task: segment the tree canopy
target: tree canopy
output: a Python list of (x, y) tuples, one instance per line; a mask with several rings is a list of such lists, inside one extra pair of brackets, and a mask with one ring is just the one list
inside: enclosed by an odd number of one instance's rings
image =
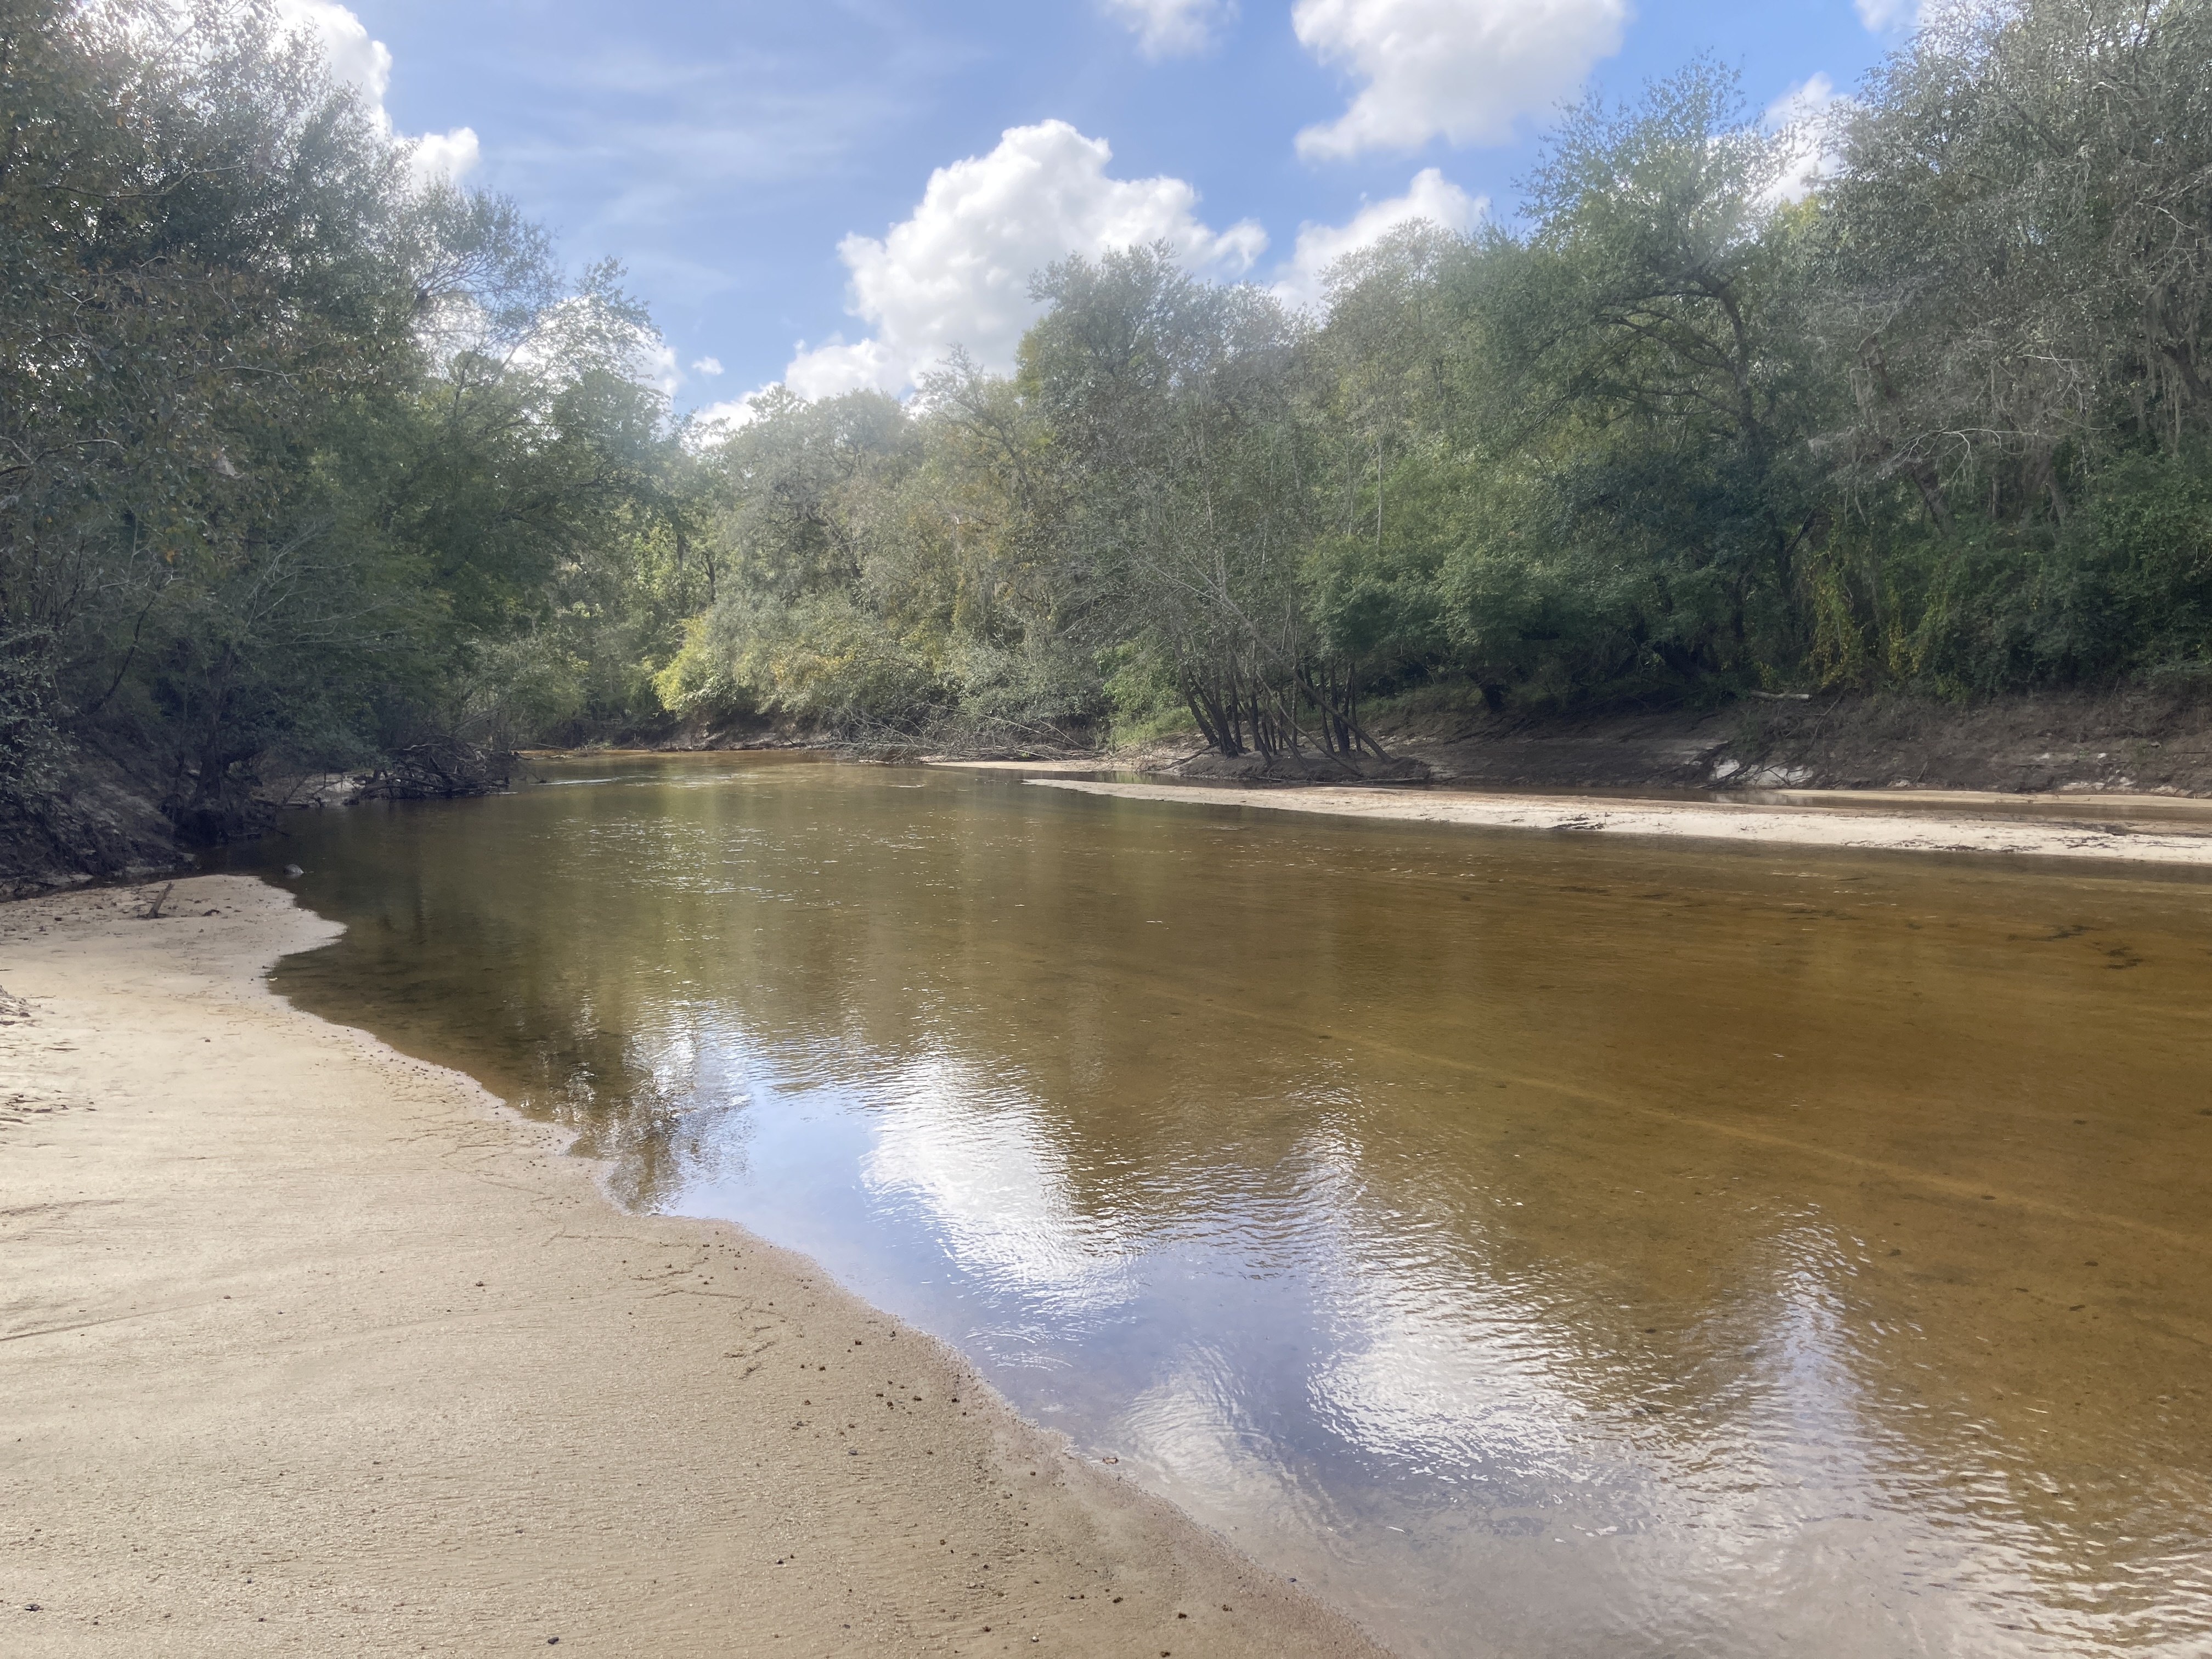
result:
[(1192, 728), (1216, 749), (1351, 761), (1376, 750), (1361, 711), (1376, 696), (1441, 682), (1498, 708), (1719, 701), (1754, 690), (1906, 684), (1954, 696), (2083, 679), (2212, 675), (2212, 0), (1966, 0), (1941, 9), (1860, 90), (1807, 125), (1772, 131), (1745, 108), (1730, 71), (1698, 61), (1622, 106), (1591, 100), (1564, 112), (1527, 181), (1522, 219), (1463, 235), (1416, 223), (1341, 261), (1316, 309), (1189, 275), (1164, 246), (1062, 260), (1032, 279), (1042, 314), (1007, 376), (955, 356), (904, 402), (868, 392), (810, 403), (777, 387), (721, 432), (687, 429), (639, 370), (656, 337), (611, 263), (574, 271), (510, 203), (411, 178), (406, 156), (259, 3), (0, 0), (0, 811), (29, 811), (78, 750), (128, 758), (190, 835), (235, 833), (272, 776), (350, 765), (459, 787), (499, 748), (749, 716), (852, 738), (1066, 743)]

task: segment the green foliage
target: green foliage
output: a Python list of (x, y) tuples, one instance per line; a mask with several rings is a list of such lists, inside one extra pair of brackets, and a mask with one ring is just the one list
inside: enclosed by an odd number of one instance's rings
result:
[(788, 599), (749, 596), (726, 600), (700, 621), (677, 660), (660, 678), (664, 697), (675, 708), (697, 703), (703, 695), (742, 700), (755, 708), (793, 716), (804, 722), (837, 728), (869, 712), (926, 710), (940, 690), (929, 658), (883, 625), (844, 588), (829, 586)]
[(56, 773), (56, 745), (89, 741), (132, 763), (188, 836), (217, 839), (251, 823), (255, 788), (267, 771), (366, 763), (434, 744), (451, 760), (566, 720), (634, 717), (644, 686), (639, 656), (668, 651), (697, 599), (663, 569), (681, 500), (682, 461), (661, 401), (634, 376), (650, 326), (607, 264), (565, 278), (544, 234), (500, 200), (409, 185), (403, 155), (264, 4), (202, 0), (183, 17), (152, 1), (0, 0), (0, 626), (7, 638), (0, 770), (21, 793)]
[(2177, 453), (2129, 456), (2107, 471), (2096, 495), (2084, 504), (2081, 538), (2111, 568), (2115, 605), (2123, 623), (2116, 643), (2126, 668), (2143, 671), (2212, 663), (2212, 446), (2199, 440)]
[(1115, 746), (1133, 745), (1188, 730), (1189, 714), (1171, 667), (1135, 641), (1108, 648), (1100, 653), (1097, 664), (1109, 713), (1108, 738)]
[[(731, 431), (682, 429), (639, 373), (653, 331), (610, 262), (571, 275), (511, 203), (408, 180), (403, 157), (264, 6), (204, 0), (180, 36), (153, 1), (0, 0), (0, 804), (36, 802), (77, 741), (135, 756), (194, 834), (230, 833), (264, 772), (434, 754), (442, 779), (483, 750), (748, 714), (845, 737), (1066, 744), (1196, 728), (1221, 750), (1354, 760), (1370, 750), (1362, 699), (1499, 707), (1723, 699), (1751, 689), (1912, 683), (1948, 693), (2211, 669), (2212, 0), (1972, 0), (1945, 7), (1820, 130), (1770, 133), (1747, 115), (1729, 71), (1697, 62), (1623, 107), (1593, 100), (1566, 113), (1528, 185), (1525, 231), (1407, 226), (1339, 264), (1312, 315), (1257, 288), (1197, 280), (1162, 246), (1065, 260), (1033, 278), (1042, 311), (1008, 378), (956, 358), (905, 404), (871, 392), (811, 402), (772, 388)], [(1813, 150), (1831, 174), (1789, 199)]]
[[(2111, 675), (2192, 672), (2209, 659), (2203, 344), (2212, 268), (2212, 6), (2201, 0), (1997, 0), (1948, 7), (1822, 130), (1771, 133), (1748, 117), (1729, 71), (1698, 62), (1621, 107), (1593, 100), (1567, 112), (1528, 183), (1526, 234), (1404, 227), (1332, 271), (1322, 314), (1299, 318), (1257, 289), (1199, 283), (1160, 247), (1064, 261), (1036, 278), (1046, 305), (1011, 384), (957, 371), (902, 421), (885, 404), (768, 403), (720, 465), (747, 481), (725, 539), (739, 590), (662, 684), (665, 696), (717, 695), (854, 726), (1051, 712), (1063, 727), (1100, 714), (1122, 740), (1186, 721), (1222, 749), (1358, 750), (1360, 696), (1459, 684), (1489, 705), (1718, 700), (1751, 689), (1911, 682), (1957, 696)], [(1052, 672), (979, 684), (973, 664), (1009, 647)], [(1784, 188), (1820, 149), (1841, 162), (1801, 200)]]
[(56, 781), (65, 750), (55, 719), (51, 638), (38, 630), (19, 628), (0, 636), (0, 813), (13, 818), (33, 808)]
[(866, 392), (809, 404), (776, 388), (753, 399), (750, 420), (696, 458), (702, 524), (697, 555), (709, 572), (711, 608), (685, 624), (682, 644), (653, 679), (660, 701), (679, 714), (772, 714), (825, 735), (1078, 742), (1104, 704), (1098, 678), (1082, 648), (1082, 599), (1053, 543), (1054, 488), (1035, 415), (1001, 382), (957, 364), (933, 380), (914, 409)]
[(1819, 560), (1822, 637), (1813, 659), (1825, 683), (1868, 684), (1884, 679), (1917, 680), (1948, 695), (1968, 695), (2086, 679), (2197, 673), (2212, 657), (2212, 476), (2204, 444), (2197, 441), (2178, 453), (2128, 455), (2098, 473), (2093, 488), (2063, 522), (1992, 520), (1983, 509), (1960, 514), (1948, 535), (1925, 526), (1876, 538), (1860, 533), (1835, 540)]

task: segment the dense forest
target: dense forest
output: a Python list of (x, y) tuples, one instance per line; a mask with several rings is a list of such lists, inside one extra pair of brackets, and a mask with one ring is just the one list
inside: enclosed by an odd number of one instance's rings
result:
[(1466, 236), (1415, 224), (1340, 264), (1317, 313), (1187, 274), (1158, 246), (1066, 259), (1033, 277), (1041, 313), (1010, 376), (956, 357), (910, 398), (757, 396), (747, 423), (707, 432), (678, 422), (641, 371), (656, 337), (611, 262), (575, 270), (511, 203), (416, 179), (401, 149), (256, 4), (0, 0), (0, 817), (31, 822), (93, 763), (136, 779), (188, 841), (245, 832), (275, 780), (338, 768), (377, 772), (399, 792), (475, 787), (507, 748), (750, 718), (847, 740), (1079, 745), (1194, 730), (1222, 753), (1379, 754), (1362, 711), (1423, 686), (1504, 709), (1718, 702), (1753, 691), (1897, 686), (1962, 698), (2044, 684), (2212, 678), (2212, 0), (1987, 0), (1944, 7), (1851, 98), (1781, 131), (1761, 124), (1724, 65), (1698, 62), (1621, 107), (1594, 100), (1562, 112), (1515, 216)]

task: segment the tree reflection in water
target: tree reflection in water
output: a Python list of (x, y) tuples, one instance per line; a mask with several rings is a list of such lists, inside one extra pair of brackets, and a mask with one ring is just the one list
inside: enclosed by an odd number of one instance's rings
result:
[(1121, 1462), (1414, 1654), (2159, 1654), (2200, 1651), (2212, 1598), (2212, 1436), (2200, 1365), (2211, 1316), (2212, 1117), (2203, 1114), (2212, 891), (2196, 879), (1988, 861), (1688, 848), (1316, 820), (1066, 795), (997, 778), (756, 756), (602, 758), (571, 787), (295, 819), (305, 901), (351, 925), (342, 942), (283, 965), (279, 988), (574, 1127), (625, 1205), (725, 1215), (813, 1255), (863, 1294), (962, 1345), (1022, 1409)]

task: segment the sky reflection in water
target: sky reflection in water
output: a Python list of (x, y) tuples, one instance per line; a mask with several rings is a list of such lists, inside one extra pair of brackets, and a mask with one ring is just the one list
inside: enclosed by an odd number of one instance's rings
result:
[(2203, 1014), (2212, 983), (2212, 890), (2191, 881), (1903, 858), (1858, 860), (1321, 822), (1066, 796), (1000, 779), (727, 756), (597, 761), (506, 799), (322, 814), (258, 857), (307, 866), (301, 896), (352, 931), (279, 971), (280, 989), (576, 1126), (633, 1206), (728, 1217), (806, 1252), (869, 1298), (960, 1344), (1020, 1408), (1133, 1471), (1416, 1654), (2200, 1654), (2212, 1640), (2212, 1436), (2204, 1394), (2212, 1120)]

